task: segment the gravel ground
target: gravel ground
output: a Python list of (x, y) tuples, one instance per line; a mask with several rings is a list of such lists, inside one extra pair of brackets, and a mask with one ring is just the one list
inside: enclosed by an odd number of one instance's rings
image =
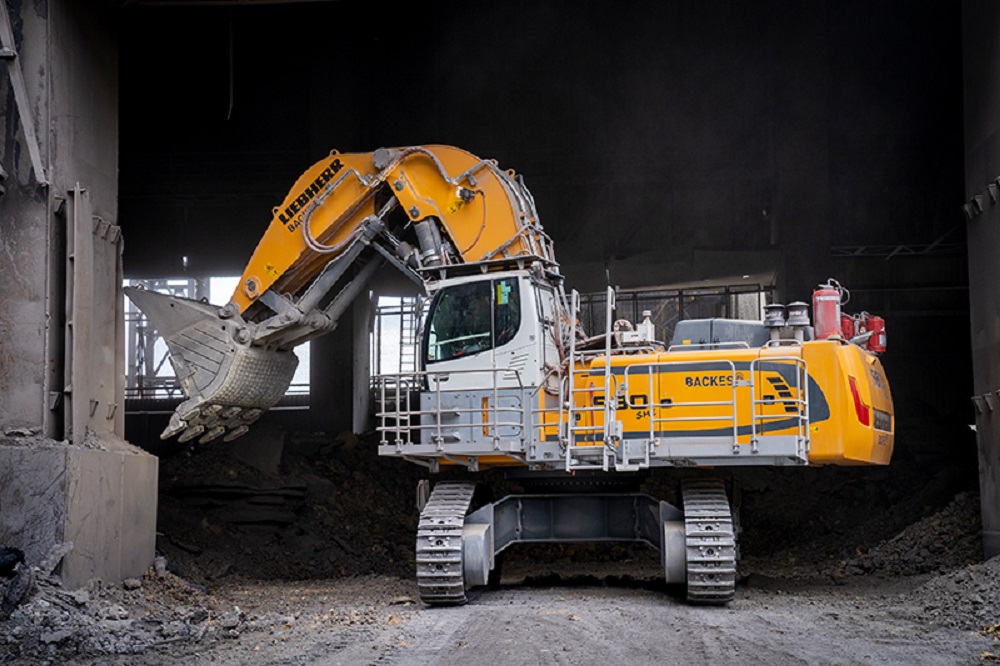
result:
[[(134, 654), (113, 654), (73, 638), (6, 663), (145, 666), (179, 663), (324, 666), (338, 664), (464, 664), (486, 666), (500, 662), (520, 664), (703, 664), (751, 662), (769, 664), (976, 664), (996, 651), (994, 638), (911, 614), (914, 599), (925, 599), (927, 592), (910, 577), (892, 581), (857, 578), (842, 586), (760, 578), (739, 588), (736, 601), (727, 608), (698, 608), (685, 605), (678, 590), (664, 590), (658, 583), (603, 577), (598, 568), (585, 579), (564, 578), (555, 585), (506, 579), (499, 590), (479, 593), (463, 608), (429, 609), (413, 602), (415, 590), (409, 582), (391, 578), (370, 577), (305, 583), (232, 581), (212, 595), (219, 606), (204, 619), (186, 620), (186, 626), (198, 626), (198, 635), (175, 641), (163, 639)], [(125, 602), (132, 629), (127, 635), (148, 624), (137, 607)]]
[(1000, 624), (1000, 556), (983, 563), (961, 568), (946, 574), (934, 577), (907, 595), (905, 601), (912, 605), (904, 615), (919, 620), (926, 620), (943, 626), (972, 631), (981, 630), (985, 627), (993, 627), (989, 633), (994, 636), (1000, 637), (995, 625)]
[[(58, 578), (38, 571), (33, 592), (0, 627), (0, 664), (54, 665), (267, 664), (493, 664), (497, 662), (550, 664), (663, 663), (874, 664), (974, 664), (1000, 657), (1000, 560), (982, 561), (977, 493), (969, 489), (968, 472), (903, 457), (888, 470), (764, 470), (740, 477), (746, 530), (736, 601), (727, 608), (692, 608), (683, 603), (682, 592), (662, 584), (657, 552), (642, 545), (520, 546), (507, 554), (501, 589), (477, 592), (465, 608), (430, 609), (416, 601), (411, 546), (416, 517), (412, 494), (420, 469), (378, 459), (371, 447), (346, 435), (336, 439), (316, 436), (290, 441), (279, 471), (267, 473), (236, 459), (226, 447), (205, 447), (163, 460), (158, 548), (168, 567), (128, 582), (93, 582), (81, 591), (62, 590)], [(647, 478), (643, 489), (670, 500), (677, 478), (668, 475)]]

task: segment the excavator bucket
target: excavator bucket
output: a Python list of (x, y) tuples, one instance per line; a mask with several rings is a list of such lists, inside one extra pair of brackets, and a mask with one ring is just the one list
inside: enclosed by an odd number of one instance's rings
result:
[(174, 371), (187, 399), (177, 407), (160, 439), (168, 439), (179, 434), (178, 442), (186, 442), (198, 437), (201, 444), (222, 437), (228, 442), (241, 436), (260, 415), (279, 401), (289, 386), (299, 360), (293, 351), (268, 349), (253, 345), (250, 327), (239, 316), (221, 317), (219, 307), (203, 302), (128, 286), (124, 292), (143, 312), (166, 343)]

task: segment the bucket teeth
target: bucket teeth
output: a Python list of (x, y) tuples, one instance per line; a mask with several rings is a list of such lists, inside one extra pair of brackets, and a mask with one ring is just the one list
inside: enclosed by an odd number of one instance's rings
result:
[(222, 426), (216, 426), (204, 434), (198, 441), (199, 444), (205, 444), (215, 440), (226, 433), (226, 428)]
[(187, 423), (179, 417), (175, 410), (175, 413), (171, 415), (168, 425), (162, 432), (160, 436), (160, 440), (167, 440), (183, 432), (188, 428)]
[(186, 442), (204, 434), (200, 441), (207, 442), (222, 436), (229, 442), (247, 432), (249, 425), (280, 400), (291, 381), (299, 360), (293, 351), (267, 349), (252, 345), (251, 325), (246, 324), (239, 316), (220, 317), (218, 307), (198, 301), (130, 287), (124, 291), (145, 314), (167, 345), (174, 370), (187, 399), (177, 407), (160, 439), (168, 439), (179, 435), (179, 441)]
[(205, 431), (205, 427), (201, 425), (196, 425), (188, 428), (179, 436), (178, 441), (180, 443), (185, 443), (197, 437)]
[(230, 442), (240, 437), (249, 431), (249, 427), (245, 425), (241, 425), (236, 427), (229, 431), (229, 433), (225, 435), (224, 440), (226, 442)]

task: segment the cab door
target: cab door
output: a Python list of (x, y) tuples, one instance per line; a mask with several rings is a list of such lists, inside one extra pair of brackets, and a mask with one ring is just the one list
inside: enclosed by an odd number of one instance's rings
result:
[(523, 287), (528, 284), (517, 274), (506, 274), (455, 283), (441, 288), (436, 295), (430, 311), (425, 329), (423, 354), (430, 381), (442, 382), (442, 389), (492, 389), (496, 386), (512, 388), (531, 384), (537, 374), (538, 359), (534, 292)]

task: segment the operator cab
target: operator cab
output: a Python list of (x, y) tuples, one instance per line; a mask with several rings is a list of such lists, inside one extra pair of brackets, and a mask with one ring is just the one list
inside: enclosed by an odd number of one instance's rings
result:
[(520, 292), (517, 276), (510, 276), (504, 278), (481, 280), (446, 287), (439, 291), (432, 304), (425, 337), (425, 359), (428, 369), (437, 363), (482, 353), (504, 346), (514, 339), (521, 325)]
[(440, 283), (426, 317), (422, 343), (422, 358), (431, 388), (465, 389), (469, 390), (537, 386), (543, 381), (544, 367), (558, 364), (558, 350), (555, 343), (555, 293), (551, 287), (533, 279), (529, 271), (519, 270), (447, 279)]

